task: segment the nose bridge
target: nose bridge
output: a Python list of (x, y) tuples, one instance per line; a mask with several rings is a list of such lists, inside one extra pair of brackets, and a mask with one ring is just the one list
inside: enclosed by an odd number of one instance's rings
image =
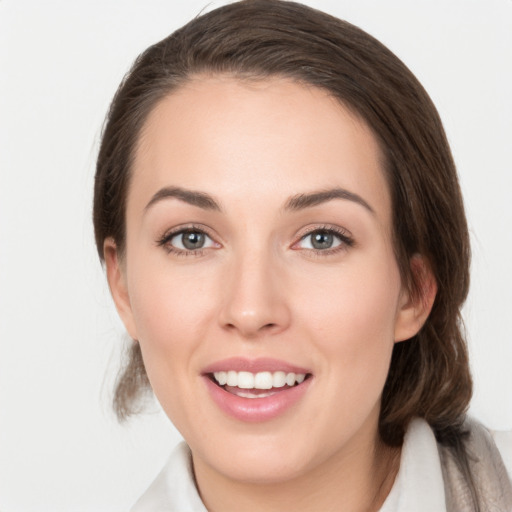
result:
[(280, 283), (283, 278), (278, 259), (275, 253), (268, 247), (253, 244), (250, 246), (241, 247), (238, 251), (234, 251), (226, 273), (226, 280), (223, 286), (224, 294), (223, 307), (220, 316), (220, 321), (223, 327), (238, 331), (243, 337), (253, 337), (265, 332), (279, 332), (288, 326), (290, 318), (289, 311), (284, 291)]

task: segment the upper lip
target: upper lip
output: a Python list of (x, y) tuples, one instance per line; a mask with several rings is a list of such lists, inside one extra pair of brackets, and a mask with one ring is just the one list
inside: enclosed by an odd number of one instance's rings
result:
[(286, 373), (307, 374), (312, 372), (302, 367), (297, 366), (284, 361), (272, 358), (264, 358), (250, 359), (239, 357), (234, 357), (217, 361), (203, 369), (203, 374), (209, 374), (222, 371), (245, 371), (255, 373), (266, 371), (274, 372), (281, 371)]

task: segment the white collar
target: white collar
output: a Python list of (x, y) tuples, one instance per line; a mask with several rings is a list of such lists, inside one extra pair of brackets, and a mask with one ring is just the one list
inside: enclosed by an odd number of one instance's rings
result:
[(436, 441), (433, 431), (425, 420), (417, 418), (411, 422), (405, 436), (401, 457), (400, 468), (391, 491), (379, 512), (408, 512), (413, 510), (417, 512), (446, 512), (445, 495), (441, 464)]
[[(436, 442), (433, 432), (429, 425), (422, 419), (415, 419), (411, 423), (406, 434), (401, 456), (400, 468), (391, 491), (379, 512), (433, 512), (446, 512), (444, 488), (441, 465)], [(183, 441), (173, 451), (166, 465), (149, 488), (137, 502), (130, 512), (208, 512), (200, 498), (194, 481), (190, 450)]]
[(186, 442), (181, 442), (172, 452), (165, 466), (147, 490), (137, 502), (130, 512), (208, 512), (198, 494), (193, 474), (191, 452)]

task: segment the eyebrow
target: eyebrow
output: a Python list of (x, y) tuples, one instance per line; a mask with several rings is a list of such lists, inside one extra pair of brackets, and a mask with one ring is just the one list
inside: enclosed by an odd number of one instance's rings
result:
[(305, 209), (336, 199), (348, 200), (356, 203), (362, 206), (374, 215), (375, 213), (374, 209), (360, 196), (343, 188), (335, 188), (331, 189), (325, 190), (304, 194), (298, 194), (290, 198), (286, 203), (284, 209), (294, 211)]
[(217, 211), (221, 211), (221, 208), (218, 202), (209, 195), (203, 192), (190, 190), (179, 187), (164, 187), (154, 194), (144, 209), (146, 211), (156, 203), (164, 199), (175, 198), (189, 204), (205, 210)]
[[(293, 196), (285, 203), (284, 210), (293, 211), (297, 211), (309, 208), (336, 199), (348, 200), (356, 203), (362, 206), (374, 215), (374, 210), (361, 196), (342, 188), (331, 189), (299, 194)], [(146, 211), (156, 203), (169, 198), (175, 198), (191, 205), (205, 210), (216, 211), (223, 211), (219, 204), (213, 197), (206, 193), (177, 187), (164, 187), (155, 193), (145, 207), (143, 211)]]

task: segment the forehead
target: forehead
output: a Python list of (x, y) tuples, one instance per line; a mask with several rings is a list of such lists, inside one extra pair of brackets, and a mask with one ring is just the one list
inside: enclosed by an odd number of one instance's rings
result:
[(153, 108), (143, 128), (135, 155), (129, 203), (134, 201), (133, 195), (149, 199), (160, 187), (179, 186), (202, 190), (227, 201), (265, 197), (270, 205), (275, 198), (276, 203), (293, 194), (335, 187), (342, 187), (361, 195), (384, 217), (389, 217), (390, 202), (387, 184), (383, 173), (381, 152), (375, 136), (362, 120), (324, 90), (277, 78), (258, 81), (242, 81), (232, 77), (197, 77), (167, 96)]

